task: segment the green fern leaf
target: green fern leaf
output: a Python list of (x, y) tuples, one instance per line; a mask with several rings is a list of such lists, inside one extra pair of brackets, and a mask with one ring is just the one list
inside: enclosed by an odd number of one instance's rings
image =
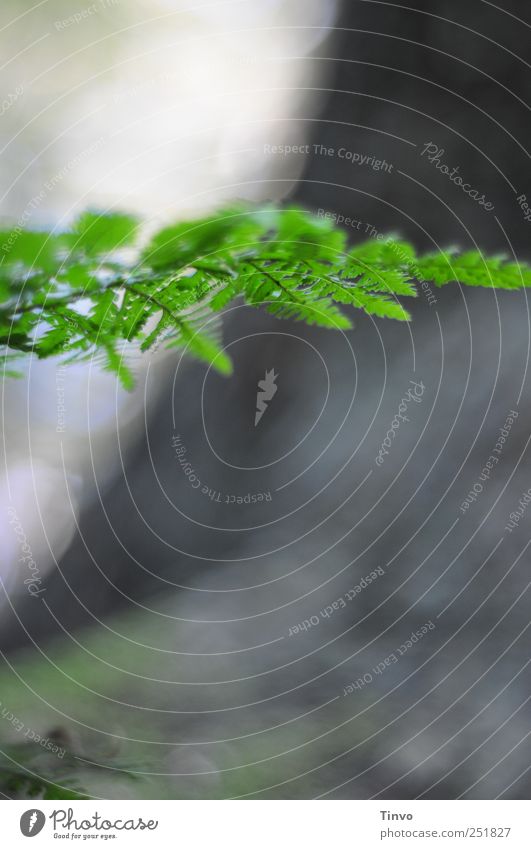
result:
[(393, 236), (373, 239), (349, 248), (345, 233), (330, 220), (298, 208), (254, 207), (240, 203), (203, 218), (166, 227), (154, 235), (143, 249), (138, 248), (139, 226), (135, 217), (122, 213), (85, 212), (66, 233), (31, 233), (18, 228), (0, 233), (0, 344), (5, 348), (5, 359), (33, 352), (40, 358), (60, 354), (72, 361), (103, 358), (104, 367), (114, 372), (128, 389), (134, 381), (125, 359), (134, 351), (151, 351), (160, 345), (182, 349), (227, 375), (232, 366), (219, 341), (219, 323), (212, 320), (237, 298), (280, 317), (326, 328), (350, 329), (352, 320), (345, 310), (360, 310), (376, 318), (411, 319), (400, 299), (417, 295), (418, 282), (442, 286), (454, 281), (471, 286), (517, 290), (531, 285), (531, 267), (498, 257), (487, 257), (477, 251), (458, 252), (452, 249), (418, 256), (412, 245)]

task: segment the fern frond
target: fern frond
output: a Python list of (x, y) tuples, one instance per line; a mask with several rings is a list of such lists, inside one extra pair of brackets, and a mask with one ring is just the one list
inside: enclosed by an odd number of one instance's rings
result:
[(460, 253), (449, 250), (418, 256), (412, 245), (394, 237), (373, 239), (349, 248), (345, 233), (330, 221), (299, 208), (253, 207), (239, 203), (208, 217), (163, 228), (142, 249), (138, 248), (139, 224), (134, 217), (120, 213), (85, 212), (66, 233), (29, 233), (17, 228), (0, 234), (0, 343), (5, 349), (5, 357), (34, 353), (39, 357), (67, 355), (70, 361), (102, 355), (105, 368), (115, 372), (128, 389), (134, 381), (127, 360), (133, 350), (150, 351), (162, 344), (166, 347), (178, 347), (227, 375), (232, 367), (222, 348), (218, 332), (212, 332), (212, 318), (239, 296), (252, 307), (261, 307), (276, 316), (328, 328), (348, 329), (352, 323), (343, 308), (360, 310), (376, 318), (411, 319), (400, 299), (417, 296), (417, 282), (442, 286), (456, 280), (464, 285), (516, 289), (531, 286), (531, 268), (499, 257), (486, 257), (479, 251)]

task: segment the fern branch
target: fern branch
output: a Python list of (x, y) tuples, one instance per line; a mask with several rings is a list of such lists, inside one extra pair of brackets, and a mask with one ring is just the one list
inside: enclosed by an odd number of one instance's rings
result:
[(418, 281), (441, 286), (457, 280), (463, 285), (518, 289), (531, 286), (531, 267), (496, 257), (486, 257), (479, 251), (461, 253), (449, 250), (418, 256), (411, 245), (391, 237), (348, 247), (345, 233), (332, 223), (301, 209), (257, 208), (240, 204), (198, 221), (180, 223), (157, 232), (143, 250), (137, 250), (138, 221), (124, 214), (84, 213), (67, 233), (0, 232), (0, 340), (6, 362), (32, 352), (41, 358), (65, 353), (72, 360), (89, 357), (99, 350), (105, 354), (107, 368), (115, 372), (128, 388), (133, 381), (122, 356), (132, 342), (149, 351), (162, 342), (168, 347), (180, 347), (226, 374), (232, 365), (211, 333), (205, 331), (213, 316), (239, 297), (278, 316), (332, 328), (350, 328), (350, 318), (340, 307), (361, 310), (372, 316), (407, 320), (411, 318), (399, 299), (416, 296)]

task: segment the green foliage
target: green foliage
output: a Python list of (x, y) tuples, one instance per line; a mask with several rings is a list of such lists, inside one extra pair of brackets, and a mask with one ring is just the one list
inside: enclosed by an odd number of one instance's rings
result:
[(442, 285), (456, 280), (465, 285), (517, 289), (531, 285), (531, 268), (496, 257), (488, 258), (477, 252), (460, 253), (451, 250), (418, 256), (411, 245), (390, 237), (348, 247), (346, 234), (330, 221), (301, 209), (255, 208), (240, 204), (208, 217), (164, 228), (142, 247), (137, 219), (125, 214), (84, 213), (67, 233), (34, 233), (18, 229), (0, 233), (0, 345), (5, 347), (7, 360), (32, 352), (39, 357), (67, 355), (69, 361), (93, 357), (97, 351), (103, 354), (106, 368), (116, 373), (128, 389), (134, 382), (124, 357), (133, 342), (145, 352), (163, 343), (167, 347), (180, 347), (228, 375), (232, 364), (217, 342), (212, 316), (237, 298), (278, 316), (330, 328), (347, 329), (352, 325), (348, 314), (337, 306), (360, 309), (370, 315), (407, 321), (410, 317), (398, 298), (416, 296), (416, 280)]
[(144, 768), (144, 764), (132, 764), (121, 761), (116, 758), (104, 758), (102, 763), (91, 762), (82, 752), (64, 750), (61, 758), (38, 745), (26, 742), (3, 747), (0, 753), (0, 795), (12, 799), (66, 799), (77, 800), (89, 798), (84, 785), (105, 774), (131, 781), (138, 781), (137, 769)]

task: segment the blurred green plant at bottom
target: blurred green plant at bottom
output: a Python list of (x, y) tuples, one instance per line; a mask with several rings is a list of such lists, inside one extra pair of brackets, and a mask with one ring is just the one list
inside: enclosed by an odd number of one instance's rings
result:
[[(152, 677), (154, 673), (152, 654), (141, 647), (158, 637), (161, 643), (178, 640), (173, 620), (164, 628), (143, 614), (127, 613), (112, 619), (113, 633), (100, 627), (69, 635), (75, 647), (71, 648), (62, 639), (43, 648), (24, 649), (9, 656), (0, 668), (1, 705), (29, 728), (64, 748), (63, 758), (28, 740), (4, 718), (0, 718), (0, 793), (11, 799), (174, 799), (221, 799), (238, 797), (263, 798), (311, 798), (323, 791), (320, 765), (341, 758), (343, 753), (374, 733), (377, 718), (372, 710), (352, 720), (367, 705), (341, 698), (322, 709), (312, 710), (292, 701), (258, 709), (250, 718), (252, 730), (225, 741), (215, 718), (208, 714), (182, 719), (178, 697), (165, 699)], [(180, 656), (171, 654), (163, 666), (166, 680), (179, 680)], [(217, 740), (221, 732), (221, 743), (180, 745), (175, 740)], [(133, 635), (140, 646), (133, 648), (118, 635)], [(190, 751), (200, 752), (199, 761), (190, 765)]]

